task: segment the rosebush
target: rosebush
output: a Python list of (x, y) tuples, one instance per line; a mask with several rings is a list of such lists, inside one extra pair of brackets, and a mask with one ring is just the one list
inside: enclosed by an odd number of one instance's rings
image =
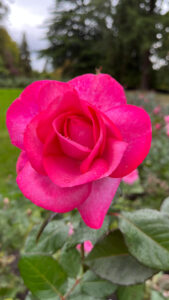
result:
[(148, 154), (151, 143), (151, 124), (149, 116), (144, 110), (133, 105), (127, 105), (124, 91), (121, 85), (114, 79), (108, 75), (104, 74), (95, 75), (87, 74), (78, 77), (66, 83), (54, 81), (42, 81), (34, 82), (23, 91), (19, 98), (15, 100), (8, 110), (7, 115), (7, 127), (13, 144), (22, 150), (17, 165), (17, 183), (23, 194), (35, 204), (49, 210), (60, 213), (65, 213), (74, 209), (78, 209), (84, 221), (89, 227), (97, 229), (101, 227), (105, 216), (122, 178), (137, 168)]

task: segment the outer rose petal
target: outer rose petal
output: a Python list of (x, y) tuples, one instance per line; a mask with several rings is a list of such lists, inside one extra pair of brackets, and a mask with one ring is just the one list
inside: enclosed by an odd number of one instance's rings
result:
[(120, 163), (116, 170), (110, 175), (114, 178), (120, 178), (125, 176), (130, 173), (140, 165), (147, 155), (150, 149), (152, 136), (151, 121), (149, 115), (141, 108), (131, 105), (122, 105), (114, 108), (110, 111), (106, 113), (120, 131), (121, 134), (124, 141), (128, 143), (128, 146)]
[(27, 87), (25, 89), (21, 94), (19, 98), (12, 103), (7, 112), (7, 126), (10, 136), (12, 143), (19, 148), (24, 149), (23, 140), (23, 135), (26, 127), (32, 119), (35, 116), (41, 111), (46, 109), (46, 108), (54, 99), (58, 98), (58, 106), (60, 101), (66, 93), (70, 92), (72, 93), (74, 89), (66, 83), (48, 80), (43, 80), (41, 81), (37, 81), (31, 84)]
[(25, 165), (28, 161), (28, 159), (27, 155), (25, 151), (22, 151), (19, 156), (17, 162), (16, 166), (16, 170), (17, 174), (23, 169)]
[(50, 104), (55, 100), (57, 99), (58, 101), (58, 105), (59, 107), (61, 100), (62, 102), (63, 97), (65, 98), (66, 94), (70, 94), (75, 93), (74, 88), (67, 83), (51, 80), (52, 81), (48, 81), (46, 85), (41, 89), (39, 93), (38, 102), (39, 110), (45, 110), (48, 106)]
[(60, 188), (53, 183), (48, 177), (38, 174), (31, 166), (29, 161), (25, 166), (20, 172), (17, 177), (17, 183), (20, 189), (26, 198), (30, 199), (36, 205), (52, 211), (60, 213), (64, 213), (72, 210), (85, 201), (89, 194), (91, 189), (91, 184), (82, 185), (74, 188)]
[(37, 100), (39, 93), (40, 89), (49, 81), (37, 81), (28, 86), (21, 94), (19, 99), (17, 99), (12, 103), (7, 112), (7, 126), (12, 143), (13, 144), (17, 147), (24, 149), (23, 142), (23, 137), (25, 129), (27, 125), (38, 112), (38, 107)]
[(95, 106), (102, 111), (105, 112), (115, 106), (126, 104), (126, 99), (124, 91), (122, 86), (113, 78), (109, 75), (105, 74), (93, 75), (95, 74), (87, 74), (74, 78), (73, 80), (69, 81), (69, 84), (73, 86), (75, 88), (79, 95), (80, 99), (84, 100), (88, 102)]
[(139, 174), (137, 169), (135, 169), (135, 170), (131, 172), (131, 173), (121, 179), (125, 182), (125, 183), (131, 185), (135, 182), (139, 180)]
[(86, 224), (88, 226), (95, 229), (99, 229), (102, 225), (106, 214), (116, 192), (121, 180), (120, 178), (115, 179), (108, 177), (107, 178), (101, 179), (92, 183), (92, 188), (91, 192), (86, 201), (81, 204), (78, 208), (82, 218)]
[(45, 175), (46, 173), (43, 166), (43, 144), (40, 140), (37, 134), (37, 129), (39, 122), (40, 117), (41, 119), (41, 115), (39, 114), (30, 122), (25, 131), (24, 138), (24, 148), (28, 156), (30, 162), (34, 169), (41, 174)]

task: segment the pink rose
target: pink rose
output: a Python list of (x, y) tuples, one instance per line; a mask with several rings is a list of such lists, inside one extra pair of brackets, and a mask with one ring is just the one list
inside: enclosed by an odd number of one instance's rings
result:
[(169, 138), (169, 122), (166, 126), (166, 133)]
[(153, 113), (156, 114), (154, 115), (159, 114), (160, 110), (161, 112), (161, 107), (160, 106), (156, 106), (153, 110)]
[(169, 115), (168, 115), (164, 117), (164, 119), (167, 125), (168, 123), (169, 125)]
[(151, 143), (151, 124), (149, 116), (143, 109), (127, 104), (123, 88), (118, 82), (108, 75), (102, 74), (97, 75), (88, 74), (78, 77), (66, 83), (54, 81), (43, 81), (35, 82), (25, 89), (20, 96), (9, 108), (7, 114), (7, 125), (12, 143), (22, 150), (17, 165), (17, 183), (23, 194), (35, 204), (49, 210), (60, 213), (65, 213), (77, 208), (86, 224), (91, 227), (96, 229), (101, 227), (105, 216), (122, 178), (137, 168), (148, 154)]
[(69, 228), (68, 235), (70, 236), (74, 234), (74, 229), (72, 223), (70, 223), (68, 224)]
[(139, 99), (144, 99), (144, 94), (140, 93), (138, 96)]
[(137, 169), (135, 169), (135, 170), (131, 172), (131, 173), (124, 177), (123, 178), (122, 180), (126, 183), (130, 185), (131, 185), (139, 179), (139, 174)]
[(156, 123), (155, 125), (155, 129), (158, 130), (161, 128), (161, 124), (160, 123)]
[[(88, 240), (84, 242), (84, 251), (86, 254), (90, 252), (91, 252), (92, 248), (93, 250), (93, 245), (91, 241), (89, 240)], [(79, 244), (76, 246), (77, 250), (80, 250), (81, 248), (81, 244)]]

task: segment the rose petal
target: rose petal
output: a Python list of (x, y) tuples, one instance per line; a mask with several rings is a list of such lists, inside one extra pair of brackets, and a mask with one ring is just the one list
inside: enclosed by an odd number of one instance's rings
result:
[(37, 129), (38, 135), (41, 140), (44, 144), (49, 135), (52, 128), (52, 124), (56, 117), (57, 117), (65, 113), (72, 114), (80, 114), (82, 110), (80, 101), (76, 92), (77, 91), (69, 91), (53, 101), (48, 105), (47, 109), (42, 112), (41, 113), (41, 117), (39, 120), (39, 124)]
[(22, 151), (19, 156), (17, 162), (16, 166), (16, 170), (17, 174), (23, 169), (25, 165), (28, 161), (28, 159), (27, 155), (25, 151)]
[(104, 218), (109, 208), (115, 194), (120, 183), (121, 179), (119, 178), (116, 179), (108, 177), (93, 182), (92, 184), (92, 188), (91, 192), (86, 201), (81, 204), (78, 208), (82, 218), (86, 224), (88, 226), (95, 229), (99, 229), (102, 225), (104, 221)]
[(47, 156), (44, 155), (44, 165), (46, 172), (51, 180), (56, 184), (61, 187), (71, 187), (76, 186), (95, 180), (99, 178), (107, 171), (108, 167), (106, 162), (102, 159), (98, 159), (94, 162), (89, 171), (84, 174), (81, 173), (80, 168), (80, 161), (74, 159), (66, 156), (57, 156), (53, 155)]
[(84, 100), (91, 104), (95, 106), (102, 111), (105, 112), (111, 109), (115, 106), (126, 104), (126, 99), (125, 94), (123, 88), (115, 79), (110, 76), (106, 74), (101, 74), (97, 75), (91, 74), (87, 74), (74, 78), (73, 80), (69, 81), (69, 84), (73, 86), (76, 90), (78, 93), (81, 100)]
[(126, 176), (121, 179), (127, 184), (131, 185), (135, 182), (139, 180), (139, 176), (138, 169), (136, 169), (130, 173)]
[(25, 166), (20, 172), (17, 177), (17, 183), (24, 196), (30, 200), (36, 205), (52, 211), (60, 213), (64, 213), (72, 210), (85, 201), (89, 194), (91, 189), (91, 184), (82, 185), (77, 187), (71, 188), (60, 188), (50, 181), (49, 177), (38, 174), (31, 166), (29, 161)]
[(106, 138), (106, 129), (104, 123), (100, 117), (98, 115), (97, 117), (97, 121), (99, 124), (99, 136), (97, 141), (94, 147), (88, 156), (82, 163), (80, 168), (83, 173), (88, 171), (94, 159), (98, 157), (99, 153), (101, 155), (103, 150), (104, 150)]
[[(128, 144), (122, 141), (114, 140), (110, 138), (107, 143), (108, 143), (106, 149), (101, 158), (95, 159), (87, 172), (83, 173), (80, 171), (81, 161), (59, 154), (58, 146), (56, 140), (52, 140), (53, 144), (44, 152), (44, 157), (43, 164), (45, 168), (46, 172), (51, 180), (56, 184), (61, 187), (71, 187), (83, 184), (108, 176), (116, 169), (122, 158)], [(54, 154), (57, 149), (58, 154)], [(51, 149), (51, 153), (49, 152)]]
[(39, 112), (38, 102), (39, 98), (39, 94), (41, 90), (44, 86), (50, 82), (52, 82), (49, 80), (42, 80), (34, 82), (26, 87), (21, 94), (19, 98), (26, 104), (27, 103), (29, 103), (30, 107), (31, 110), (33, 104), (34, 106), (35, 104)]
[(65, 82), (61, 82), (53, 80), (49, 80), (46, 85), (40, 90), (38, 99), (38, 103), (40, 111), (43, 110), (45, 110), (53, 101), (57, 99), (57, 105), (59, 106), (63, 99), (64, 96), (65, 100), (67, 97), (67, 101), (65, 103), (67, 106), (69, 99), (69, 95), (74, 93), (75, 95), (75, 91), (74, 88), (67, 83)]
[[(60, 127), (59, 125), (60, 121), (63, 121), (59, 118), (53, 122), (53, 127), (55, 131), (54, 138), (58, 140), (62, 149), (62, 152), (68, 156), (69, 157), (70, 157), (81, 160), (85, 158), (90, 152), (90, 150), (89, 148), (79, 144), (60, 134), (58, 126), (59, 127)], [(51, 147), (48, 142), (48, 144), (45, 147), (46, 151), (44, 151), (50, 153), (50, 149)], [(48, 148), (49, 146), (49, 150), (48, 152)], [(59, 148), (59, 145), (58, 146)]]
[(71, 116), (73, 117), (69, 117), (67, 121), (67, 136), (74, 141), (82, 145), (87, 147), (92, 148), (94, 144), (93, 135), (93, 130), (92, 125), (88, 120), (83, 117), (77, 116)]
[(38, 112), (39, 110), (37, 102), (37, 100), (39, 93), (40, 89), (48, 82), (46, 81), (37, 81), (28, 86), (21, 94), (19, 99), (17, 99), (12, 103), (7, 112), (7, 118), (6, 120), (8, 129), (12, 144), (13, 144), (21, 149), (24, 149), (23, 141), (23, 137), (25, 129), (28, 124), (32, 119)]
[(119, 177), (123, 177), (130, 173), (140, 165), (147, 155), (150, 149), (151, 144), (152, 134), (151, 123), (149, 115), (141, 108), (135, 106), (129, 105), (124, 105), (117, 107), (113, 108), (111, 111), (107, 112), (108, 117), (109, 117), (120, 131), (121, 134), (124, 141), (128, 143), (128, 146), (120, 163), (116, 170), (110, 175), (115, 178)]
[(37, 134), (37, 128), (39, 124), (39, 120), (41, 119), (41, 114), (40, 114), (33, 118), (33, 119), (26, 128), (24, 136), (24, 147), (30, 162), (34, 169), (41, 174), (45, 175), (46, 173), (43, 166), (43, 144), (40, 140)]

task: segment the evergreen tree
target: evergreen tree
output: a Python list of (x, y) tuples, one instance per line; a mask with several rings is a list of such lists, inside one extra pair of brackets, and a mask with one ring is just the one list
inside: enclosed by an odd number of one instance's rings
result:
[[(164, 65), (168, 65), (169, 61), (168, 51), (169, 47), (169, 20), (168, 13), (162, 12), (162, 1), (158, 0), (120, 0), (116, 1), (110, 0), (57, 0), (48, 29), (47, 37), (49, 42), (49, 48), (40, 53), (52, 59), (52, 63), (54, 68), (62, 67), (63, 73), (68, 76), (73, 76), (88, 72), (94, 72), (96, 67), (102, 66), (103, 71), (112, 75), (124, 85), (130, 88), (137, 88), (141, 87), (147, 89), (155, 86), (155, 81), (157, 72), (153, 69), (152, 57), (158, 60), (163, 58)], [(169, 1), (165, 0), (166, 4)]]
[(169, 48), (169, 42), (167, 30), (169, 27), (169, 18), (166, 18), (166, 15), (162, 13), (161, 1), (155, 0), (119, 0), (115, 10), (113, 26), (115, 50), (112, 56), (114, 57), (113, 63), (110, 65), (115, 71), (117, 77), (124, 85), (125, 83), (130, 87), (138, 87), (140, 86), (144, 89), (153, 87), (155, 83), (154, 80), (155, 73), (153, 69), (153, 64), (151, 59), (152, 55), (158, 60), (162, 54), (159, 53), (163, 53), (163, 59), (167, 60), (167, 48)]
[(13, 41), (8, 33), (4, 27), (0, 27), (0, 59), (1, 69), (0, 76), (12, 75), (15, 76), (20, 74), (20, 57), (19, 48), (17, 44)]
[(21, 64), (21, 68), (23, 72), (26, 76), (30, 76), (32, 71), (31, 65), (30, 54), (27, 41), (26, 36), (26, 35), (24, 32), (22, 39), (22, 41), (20, 47), (20, 56)]
[(102, 59), (105, 55), (104, 51), (101, 51), (102, 47), (102, 42), (104, 38), (104, 32), (108, 31), (107, 22), (108, 16), (110, 15), (112, 6), (110, 0), (105, 1), (99, 0), (58, 0), (56, 3), (52, 16), (47, 36), (49, 43), (49, 48), (41, 52), (44, 55), (52, 58), (52, 63), (54, 68), (61, 66), (63, 67), (63, 73), (71, 76), (88, 72), (94, 72), (96, 67), (99, 67)]

